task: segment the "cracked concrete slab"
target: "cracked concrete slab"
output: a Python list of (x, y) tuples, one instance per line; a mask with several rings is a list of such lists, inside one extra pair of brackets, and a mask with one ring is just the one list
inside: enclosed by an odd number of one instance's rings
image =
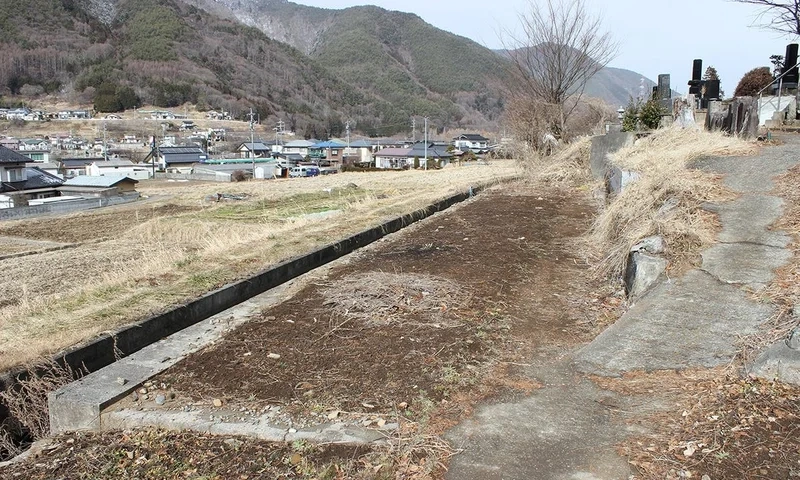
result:
[(761, 195), (745, 195), (733, 201), (716, 206), (710, 209), (718, 213), (723, 228), (719, 235), (719, 241), (723, 243), (749, 243), (775, 247), (784, 248), (790, 243), (790, 237), (783, 232), (770, 230), (770, 226), (774, 224), (780, 217), (783, 211), (783, 200), (777, 197)]
[(764, 287), (773, 280), (775, 270), (788, 262), (792, 255), (788, 249), (755, 244), (743, 243), (735, 243), (731, 244), (717, 244), (702, 252), (702, 269), (724, 283), (744, 285), (750, 288), (759, 289)]
[(769, 319), (775, 310), (770, 306), (757, 303), (748, 298), (746, 292), (735, 286), (722, 283), (705, 272), (693, 270), (681, 278), (659, 285), (627, 312), (623, 317), (575, 354), (574, 361), (579, 371), (606, 376), (616, 376), (628, 371), (643, 370), (681, 369), (696, 367), (712, 367), (729, 363), (737, 353), (735, 343), (738, 336), (755, 333), (758, 326)]
[(557, 371), (543, 387), (522, 400), (485, 406), (479, 409), (473, 418), (464, 421), (447, 434), (448, 439), (455, 447), (465, 449), (452, 463), (446, 477), (455, 480), (527, 480), (532, 478), (551, 479), (627, 479), (632, 473), (627, 461), (616, 453), (615, 445), (627, 435), (626, 427), (614, 415), (618, 409), (627, 409), (626, 400), (615, 394), (601, 390), (591, 381), (574, 376), (566, 371)]

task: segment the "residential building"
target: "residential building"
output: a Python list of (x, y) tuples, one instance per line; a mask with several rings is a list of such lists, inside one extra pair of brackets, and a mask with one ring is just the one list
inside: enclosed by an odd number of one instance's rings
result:
[(453, 139), (453, 146), (457, 149), (464, 151), (469, 150), (477, 154), (489, 152), (489, 139), (478, 134), (463, 134)]
[(411, 155), (413, 149), (407, 148), (400, 148), (390, 147), (388, 148), (383, 148), (374, 154), (375, 160), (375, 167), (383, 169), (403, 169), (413, 165), (413, 158)]
[(0, 208), (9, 208), (28, 205), (28, 200), (59, 196), (57, 189), (62, 183), (62, 179), (35, 167), (25, 166), (29, 159), (15, 151), (0, 146)]
[(75, 157), (71, 158), (63, 158), (59, 161), (60, 165), (59, 173), (65, 178), (71, 178), (88, 174), (87, 173), (87, 167), (93, 163), (105, 161), (104, 157)]
[(288, 142), (283, 146), (283, 153), (288, 154), (297, 154), (306, 157), (310, 156), (310, 151), (313, 146), (320, 142), (317, 140), (312, 140), (296, 140)]
[(95, 161), (86, 167), (86, 175), (91, 176), (114, 176), (112, 177), (126, 176), (132, 179), (149, 179), (152, 175), (152, 170), (147, 166), (135, 164), (129, 160), (113, 159), (105, 161)]
[(336, 164), (341, 163), (346, 144), (333, 141), (325, 141), (314, 144), (309, 150), (309, 155), (311, 159), (321, 164)]
[(260, 141), (248, 142), (243, 143), (236, 149), (240, 154), (241, 158), (262, 158), (271, 157), (273, 149), (271, 145), (266, 142), (258, 140)]
[(25, 139), (20, 141), (18, 149), (21, 151), (50, 151), (50, 144), (49, 140), (40, 138), (36, 138), (34, 139)]
[(123, 175), (115, 176), (111, 175), (105, 176), (81, 176), (66, 180), (60, 190), (64, 194), (78, 196), (86, 196), (101, 197), (132, 193), (136, 192), (135, 187), (138, 181)]
[(176, 173), (190, 173), (193, 165), (199, 163), (206, 161), (208, 157), (207, 153), (201, 148), (196, 146), (176, 146), (174, 147), (160, 147), (158, 150), (160, 169)]

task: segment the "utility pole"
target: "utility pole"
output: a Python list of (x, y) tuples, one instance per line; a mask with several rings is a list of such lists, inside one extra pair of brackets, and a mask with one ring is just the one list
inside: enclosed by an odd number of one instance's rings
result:
[(104, 160), (108, 162), (107, 145), (107, 138), (106, 134), (107, 132), (106, 127), (106, 123), (104, 120), (103, 125), (103, 146)]
[(414, 117), (412, 117), (412, 143), (415, 143), (416, 139), (415, 140), (416, 128), (416, 118)]
[(425, 170), (427, 170), (428, 158), (428, 117), (424, 117), (424, 154), (425, 166)]
[(347, 149), (349, 155), (350, 147), (350, 140), (351, 126), (351, 122), (348, 120), (346, 123), (346, 135)]
[(279, 142), (279, 135), (283, 133), (284, 126), (284, 122), (280, 118), (278, 122), (274, 129), (276, 133), (275, 148), (275, 153), (277, 153)]
[(249, 124), (251, 144), (250, 145), (250, 154), (252, 161), (252, 172), (253, 178), (254, 180), (256, 175), (255, 168), (255, 163), (254, 140), (254, 113), (251, 107), (249, 115), (250, 120)]

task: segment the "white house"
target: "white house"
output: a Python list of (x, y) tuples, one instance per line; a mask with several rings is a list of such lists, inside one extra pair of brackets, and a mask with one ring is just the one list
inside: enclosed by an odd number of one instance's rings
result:
[(489, 149), (489, 140), (481, 135), (477, 134), (463, 134), (453, 139), (453, 144), (455, 148), (463, 151), (470, 150), (476, 153), (486, 153)]
[(20, 142), (19, 147), (20, 151), (50, 151), (50, 144), (48, 140), (36, 138), (37, 139), (25, 139)]
[(152, 170), (144, 166), (137, 165), (129, 160), (121, 160), (116, 159), (105, 161), (95, 161), (86, 167), (86, 175), (91, 176), (123, 176), (135, 179), (147, 179), (151, 177)]
[(384, 148), (375, 153), (375, 164), (376, 168), (389, 169), (401, 169), (410, 165), (411, 159), (412, 149), (408, 148)]
[(305, 157), (309, 156), (310, 152), (310, 148), (319, 142), (315, 140), (295, 140), (289, 142), (284, 145), (282, 153), (287, 154), (298, 154)]

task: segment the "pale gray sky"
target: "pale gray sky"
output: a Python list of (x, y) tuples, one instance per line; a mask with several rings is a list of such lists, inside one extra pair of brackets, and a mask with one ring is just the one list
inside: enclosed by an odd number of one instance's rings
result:
[[(586, 0), (588, 7), (602, 15), (606, 28), (613, 32), (620, 45), (619, 55), (610, 65), (636, 71), (655, 81), (659, 73), (671, 73), (672, 88), (682, 93), (686, 92), (694, 58), (703, 58), (705, 67), (711, 65), (718, 69), (722, 82), (722, 87), (728, 97), (732, 94), (737, 82), (746, 71), (759, 66), (768, 66), (770, 54), (784, 54), (786, 45), (796, 39), (751, 27), (759, 10), (753, 6), (734, 3), (725, 0)], [(518, 22), (518, 16), (530, 3), (525, 0), (292, 0), (297, 3), (327, 8), (343, 8), (356, 5), (370, 4), (389, 9), (414, 13), (435, 26), (472, 39), (490, 48), (500, 48), (501, 43), (498, 32), (504, 29), (514, 29)]]

